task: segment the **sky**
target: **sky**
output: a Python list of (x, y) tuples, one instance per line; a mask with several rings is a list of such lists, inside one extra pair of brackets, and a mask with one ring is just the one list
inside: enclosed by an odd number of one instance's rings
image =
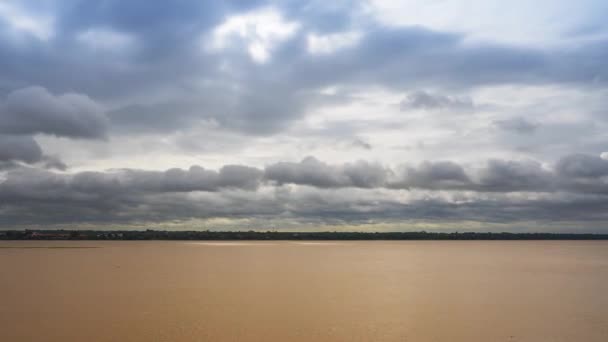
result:
[(296, 1), (102, 0), (1, 0), (0, 5), (0, 228), (256, 230), (593, 232), (608, 233), (608, 21), (608, 3), (604, 0), (510, 0), (376, 0)]

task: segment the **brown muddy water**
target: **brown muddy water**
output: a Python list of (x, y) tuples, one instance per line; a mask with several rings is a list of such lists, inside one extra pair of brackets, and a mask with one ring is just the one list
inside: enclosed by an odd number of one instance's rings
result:
[[(608, 341), (608, 241), (520, 242), (425, 241), (421, 242), (40, 242), (0, 242), (0, 341), (147, 341), (461, 341), (465, 342), (518, 341), (540, 342), (547, 341)], [(100, 247), (96, 248), (24, 248), (20, 247)]]

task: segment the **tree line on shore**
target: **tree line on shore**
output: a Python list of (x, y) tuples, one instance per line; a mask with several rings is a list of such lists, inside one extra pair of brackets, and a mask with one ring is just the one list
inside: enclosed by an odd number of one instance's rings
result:
[(297, 232), (275, 231), (181, 231), (147, 230), (136, 231), (128, 230), (114, 230), (110, 231), (90, 230), (9, 230), (0, 232), (0, 240), (608, 240), (608, 234), (541, 233), (476, 232), (428, 232), (424, 231), (414, 232)]

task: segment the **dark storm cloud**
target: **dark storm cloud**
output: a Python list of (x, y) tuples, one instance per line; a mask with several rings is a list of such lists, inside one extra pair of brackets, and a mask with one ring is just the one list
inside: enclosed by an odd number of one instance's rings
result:
[(407, 97), (400, 102), (400, 110), (405, 111), (412, 109), (418, 109), (433, 110), (437, 109), (442, 110), (453, 110), (457, 111), (474, 109), (474, 105), (471, 99), (467, 98), (461, 98), (453, 97), (437, 94), (433, 94), (423, 91), (417, 91), (405, 96)]
[[(3, 61), (0, 66), (5, 78), (24, 84), (42, 84), (55, 91), (65, 91), (73, 89), (98, 97), (113, 97), (149, 90), (191, 74), (195, 68), (199, 72), (213, 73), (213, 68), (204, 66), (213, 62), (200, 56), (197, 42), (200, 34), (221, 21), (229, 12), (254, 5), (255, 0), (242, 6), (233, 6), (228, 2), (174, 1), (106, 1), (93, 3), (80, 0), (51, 1), (52, 5), (48, 6), (50, 15), (54, 18), (54, 35), (46, 42), (29, 37), (18, 44), (8, 37), (0, 40), (0, 55)], [(79, 41), (80, 35), (93, 30), (104, 30), (134, 38), (127, 46), (111, 47), (107, 50), (98, 50)], [(40, 7), (37, 3), (29, 7), (34, 11)], [(103, 43), (103, 37), (98, 37), (99, 42)]]
[(265, 180), (280, 184), (289, 184), (306, 185), (321, 188), (371, 188), (448, 190), (503, 193), (518, 192), (557, 192), (562, 191), (578, 193), (608, 193), (608, 184), (601, 177), (608, 175), (608, 162), (599, 157), (579, 154), (566, 156), (559, 160), (553, 169), (544, 168), (541, 164), (535, 161), (517, 161), (490, 159), (482, 167), (465, 169), (462, 165), (449, 161), (424, 162), (416, 166), (406, 166), (395, 170), (376, 164), (372, 164), (362, 161), (355, 163), (337, 164), (333, 165), (322, 162), (313, 157), (308, 157), (298, 163), (282, 162), (267, 166), (264, 173)]
[[(172, 217), (183, 219), (197, 214), (190, 212), (184, 213), (190, 208), (196, 207), (197, 203), (180, 203), (183, 207), (177, 209), (178, 203), (163, 203), (176, 211), (169, 213), (158, 206), (148, 207), (152, 204), (162, 202), (174, 194), (194, 192), (217, 192), (225, 189), (254, 190), (258, 187), (261, 174), (259, 170), (243, 166), (223, 166), (220, 171), (207, 170), (198, 166), (194, 166), (187, 170), (171, 169), (164, 172), (136, 170), (120, 170), (105, 172), (83, 172), (72, 174), (62, 174), (30, 168), (21, 168), (10, 171), (6, 174), (6, 180), (0, 184), (0, 212), (8, 212), (0, 221), (11, 224), (44, 221), (48, 223), (73, 221), (88, 222), (109, 222), (142, 218), (166, 220)], [(219, 208), (222, 202), (219, 197), (211, 197), (221, 201), (202, 211), (209, 214), (212, 208), (219, 209), (214, 215), (221, 215), (223, 209)], [(11, 214), (16, 222), (9, 222)]]
[(539, 125), (526, 119), (522, 117), (513, 118), (502, 120), (496, 120), (493, 122), (496, 127), (502, 130), (507, 131), (514, 132), (520, 134), (530, 134), (534, 133), (537, 129)]
[(526, 162), (495, 160), (490, 160), (480, 169), (466, 171), (461, 165), (450, 161), (424, 162), (416, 166), (408, 166), (395, 171), (379, 165), (362, 162), (351, 164), (344, 164), (332, 165), (319, 161), (311, 156), (298, 163), (283, 162), (270, 165), (265, 169), (265, 179), (280, 184), (290, 184), (307, 185), (322, 188), (342, 188), (346, 187), (367, 188), (454, 190), (489, 192), (546, 191), (557, 191), (557, 176), (553, 172), (542, 169), (541, 165), (535, 162)]
[[(154, 193), (207, 191), (212, 192), (225, 188), (231, 188), (254, 191), (264, 182), (277, 185), (292, 184), (323, 188), (401, 189), (458, 190), (478, 192), (540, 192), (569, 191), (585, 193), (586, 189), (576, 190), (577, 181), (583, 177), (587, 184), (593, 184), (599, 188), (608, 189), (602, 177), (608, 175), (608, 162), (600, 158), (581, 154), (566, 156), (558, 161), (554, 170), (546, 170), (537, 162), (490, 160), (482, 168), (465, 170), (461, 165), (448, 161), (424, 162), (415, 167), (407, 166), (398, 171), (376, 164), (363, 161), (343, 164), (328, 164), (309, 156), (299, 163), (283, 162), (269, 165), (264, 170), (240, 165), (227, 165), (216, 171), (193, 165), (188, 170), (174, 168), (163, 172), (132, 169), (122, 169), (99, 172), (88, 171), (71, 174), (60, 174), (32, 168), (21, 168), (8, 173), (4, 182), (0, 183), (0, 192), (4, 194), (35, 193), (38, 188), (70, 193), (95, 194), (131, 193), (141, 192)], [(15, 152), (24, 138), (11, 141), (12, 137), (2, 146), (12, 146)], [(46, 158), (34, 152), (28, 161), (32, 163)], [(21, 160), (10, 154), (4, 153), (3, 160)], [(27, 154), (27, 148), (23, 148), (22, 156)], [(37, 180), (28, 184), (28, 178)]]
[(389, 184), (390, 187), (399, 188), (407, 188), (411, 187), (415, 188), (436, 189), (461, 189), (472, 186), (472, 182), (466, 174), (462, 166), (450, 161), (428, 162), (421, 163), (418, 167), (407, 167), (401, 179)]
[(585, 178), (590, 179), (599, 178), (604, 176), (608, 176), (608, 161), (597, 156), (593, 156), (582, 154), (573, 154), (563, 158), (556, 164), (556, 170), (559, 175), (570, 178)]
[[(463, 34), (439, 32), (417, 27), (394, 28), (376, 24), (369, 18), (363, 28), (352, 23), (352, 17), (359, 6), (357, 1), (306, 6), (296, 1), (262, 2), (204, 2), (191, 0), (178, 2), (120, 1), (115, 0), (96, 3), (72, 0), (51, 2), (56, 25), (53, 38), (45, 42), (31, 38), (17, 44), (10, 39), (0, 39), (0, 70), (7, 81), (19, 84), (42, 84), (57, 93), (74, 89), (97, 99), (126, 98), (170, 88), (180, 95), (159, 104), (123, 101), (126, 106), (113, 116), (112, 125), (120, 132), (123, 121), (138, 127), (133, 131), (144, 132), (164, 127), (166, 131), (175, 131), (201, 121), (214, 120), (224, 127), (246, 133), (271, 134), (281, 130), (302, 116), (309, 107), (317, 104), (309, 95), (320, 88), (336, 84), (348, 84), (352, 87), (378, 85), (402, 92), (425, 87), (459, 89), (482, 85), (511, 83), (530, 84), (580, 83), (602, 86), (608, 78), (605, 61), (608, 51), (604, 41), (593, 41), (575, 49), (545, 50), (486, 43), (469, 43)], [(301, 28), (292, 37), (275, 48), (269, 62), (256, 64), (248, 55), (246, 46), (238, 45), (217, 53), (204, 53), (201, 42), (227, 17), (273, 4), (287, 19), (298, 22)], [(338, 32), (364, 28), (361, 40), (353, 46), (322, 55), (312, 55), (307, 52), (306, 37), (310, 33)], [(134, 38), (128, 47), (113, 47), (106, 53), (82, 44), (77, 40), (80, 34), (99, 28)], [(406, 101), (408, 106), (431, 108), (469, 108), (469, 100), (418, 92)], [(207, 84), (199, 89), (187, 85), (205, 79)], [(582, 66), (572, 61), (586, 61)], [(221, 69), (228, 64), (229, 71)]]
[(608, 184), (602, 177), (608, 174), (607, 163), (599, 157), (581, 154), (563, 156), (551, 169), (546, 168), (536, 161), (519, 161), (492, 159), (488, 160), (483, 167), (466, 169), (458, 164), (451, 162), (425, 162), (416, 167), (408, 167), (395, 178), (386, 185), (390, 188), (402, 188), (469, 191), (481, 193), (504, 193), (527, 192), (554, 193), (558, 192), (608, 194)]
[(555, 174), (542, 168), (540, 164), (532, 161), (524, 162), (497, 160), (490, 160), (485, 168), (480, 171), (478, 189), (486, 191), (549, 191), (553, 190), (554, 182), (557, 180)]
[(119, 134), (130, 133), (128, 134), (145, 133), (163, 133), (177, 131), (196, 122), (198, 114), (191, 108), (190, 104), (178, 103), (164, 103), (153, 105), (130, 105), (109, 111), (108, 116), (115, 132)]
[[(370, 189), (349, 189), (341, 191), (313, 188), (298, 188), (287, 191), (261, 192), (251, 192), (239, 190), (222, 190), (218, 192), (202, 192), (195, 195), (181, 192), (161, 193), (124, 193), (111, 197), (80, 193), (59, 193), (51, 191), (30, 193), (28, 197), (13, 198), (0, 206), (0, 226), (5, 227), (19, 227), (23, 225), (87, 223), (96, 224), (129, 224), (134, 222), (162, 224), (169, 221), (179, 221), (197, 218), (243, 218), (255, 220), (287, 220), (295, 222), (313, 222), (317, 225), (332, 224), (350, 224), (391, 222), (405, 223), (409, 220), (419, 220), (429, 222), (479, 222), (515, 224), (519, 222), (537, 221), (548, 225), (555, 222), (574, 220), (581, 223), (607, 220), (608, 206), (605, 196), (585, 196), (566, 194), (549, 198), (511, 197), (499, 194), (488, 197), (470, 196), (455, 200), (446, 198), (426, 196), (404, 202), (399, 200), (393, 195)], [(257, 228), (268, 229), (268, 225)], [(50, 178), (47, 182), (57, 181)]]
[(32, 163), (39, 162), (43, 156), (42, 150), (38, 144), (32, 137), (24, 136), (4, 135), (0, 134), (0, 162), (20, 161), (28, 163)]
[(43, 167), (47, 169), (54, 169), (62, 171), (66, 171), (68, 169), (68, 165), (63, 162), (62, 160), (55, 156), (43, 156), (42, 161), (41, 159), (42, 165)]
[(357, 148), (361, 148), (365, 150), (372, 150), (373, 148), (373, 146), (362, 138), (356, 138), (352, 140), (351, 146)]
[[(213, 192), (223, 188), (235, 188), (252, 191), (258, 187), (262, 175), (260, 171), (254, 168), (236, 165), (226, 165), (218, 171), (204, 169), (199, 166), (193, 166), (186, 170), (174, 168), (163, 172), (125, 169), (103, 172), (82, 172), (69, 175), (64, 175), (33, 169), (18, 170), (9, 172), (6, 181), (0, 185), (0, 193), (8, 193), (18, 196), (24, 193), (35, 193), (39, 190), (51, 189), (68, 197), (89, 196), (116, 196), (133, 193), (156, 193), (206, 191)], [(27, 178), (36, 178), (39, 180), (29, 185), (27, 183)]]
[[(365, 162), (330, 165), (309, 157), (298, 163), (279, 163), (270, 165), (264, 170), (238, 165), (227, 165), (216, 171), (194, 166), (189, 169), (171, 169), (163, 172), (130, 169), (64, 174), (32, 168), (19, 168), (7, 171), (0, 185), (0, 208), (2, 225), (50, 222), (119, 222), (155, 220), (161, 221), (211, 217), (289, 217), (295, 220), (320, 219), (326, 223), (410, 219), (433, 220), (462, 220), (492, 222), (510, 222), (532, 220), (606, 220), (608, 201), (608, 185), (603, 178), (608, 173), (603, 160), (587, 155), (570, 155), (561, 159), (553, 170), (545, 170), (539, 163), (491, 160), (480, 170), (467, 170), (453, 162), (426, 162), (414, 167), (406, 167), (400, 172)], [(415, 196), (407, 201), (400, 200), (399, 192)], [(296, 184), (300, 187), (285, 187), (280, 184)], [(436, 191), (447, 192), (450, 196), (437, 195)], [(522, 195), (536, 191), (536, 196)]]
[[(120, 0), (108, 0), (98, 3), (92, 3), (86, 0), (54, 1), (58, 18), (58, 25), (62, 31), (73, 32), (89, 27), (108, 26), (124, 31), (136, 33), (145, 36), (156, 36), (160, 39), (166, 37), (169, 33), (174, 38), (178, 38), (180, 33), (192, 33), (182, 28), (199, 29), (208, 28), (217, 24), (226, 16), (232, 13), (245, 11), (259, 6), (266, 2), (257, 0), (246, 1), (236, 0), (228, 0), (212, 2), (204, 2), (193, 0), (163, 1), (131, 0), (127, 2)], [(163, 46), (157, 43), (150, 45)]]
[(70, 93), (59, 96), (55, 96), (42, 87), (28, 87), (11, 92), (0, 106), (0, 133), (11, 134), (32, 134), (41, 133), (74, 138), (102, 138), (106, 137), (107, 121), (98, 104), (85, 95)]
[(445, 222), (471, 221), (515, 224), (521, 221), (538, 220), (546, 223), (571, 220), (590, 221), (602, 221), (608, 218), (606, 197), (600, 196), (581, 196), (569, 194), (547, 198), (508, 197), (503, 194), (498, 194), (488, 197), (471, 196), (454, 200), (438, 197), (426, 196), (406, 202), (400, 202), (391, 197), (369, 192), (369, 190), (353, 190), (340, 193), (315, 190), (302, 190), (285, 194), (279, 199), (289, 204), (290, 213), (297, 217), (308, 218), (320, 218), (323, 225), (333, 221), (343, 221), (343, 223), (385, 221), (421, 220), (428, 222)]
[[(315, 84), (348, 83), (352, 85), (357, 83), (382, 85), (394, 88), (398, 90), (429, 85), (445, 88), (458, 88), (482, 85), (508, 83), (533, 84), (571, 82), (596, 82), (603, 84), (607, 71), (605, 66), (598, 57), (608, 53), (608, 49), (604, 43), (600, 41), (589, 44), (583, 48), (570, 51), (550, 51), (485, 43), (470, 44), (464, 42), (465, 36), (457, 34), (432, 31), (422, 28), (391, 28), (379, 26), (369, 29), (359, 43), (354, 47), (341, 50), (331, 55), (306, 58), (299, 55), (297, 67), (292, 70), (301, 82)], [(576, 63), (568, 64), (576, 56), (589, 62), (582, 71), (575, 67)]]
[(19, 168), (23, 163), (32, 165), (36, 164), (48, 169), (66, 170), (68, 166), (57, 157), (45, 155), (37, 142), (31, 136), (9, 135), (0, 134), (0, 170), (7, 169)]
[(386, 178), (389, 171), (381, 166), (361, 161), (356, 163), (340, 165), (330, 165), (322, 162), (313, 157), (307, 157), (299, 163), (283, 162), (278, 163), (267, 166), (265, 170), (265, 179), (281, 184), (289, 183), (314, 186), (324, 188), (347, 187), (352, 187), (369, 188), (380, 187), (386, 182)]
[[(568, 155), (551, 167), (532, 161), (491, 160), (475, 167), (448, 160), (411, 163), (396, 169), (369, 162), (331, 164), (310, 157), (298, 162), (278, 162), (261, 169), (232, 164), (214, 171), (199, 166), (163, 171), (124, 169), (99, 172), (53, 172), (42, 168), (65, 170), (66, 166), (58, 158), (44, 154), (65, 142), (47, 137), (50, 146), (39, 146), (32, 136), (42, 134), (65, 138), (95, 139), (102, 147), (115, 143), (112, 137), (145, 134), (158, 141), (173, 133), (189, 139), (200, 126), (249, 141), (291, 129), (312, 109), (358, 101), (353, 94), (374, 89), (407, 95), (400, 108), (457, 112), (475, 109), (471, 99), (454, 96), (489, 86), (551, 85), (594, 90), (605, 88), (608, 77), (608, 45), (605, 37), (541, 47), (519, 46), (475, 40), (462, 33), (442, 32), (420, 27), (388, 27), (360, 11), (360, 1), (179, 1), (111, 0), (94, 2), (82, 0), (10, 1), (6, 3), (23, 8), (35, 25), (44, 23), (35, 15), (48, 15), (51, 23), (48, 32), (31, 32), (12, 27), (9, 19), (0, 17), (0, 225), (54, 223), (160, 221), (213, 217), (277, 217), (327, 223), (342, 223), (408, 219), (507, 222), (523, 220), (607, 220), (608, 162), (592, 155)], [(213, 39), (213, 31), (229, 17), (270, 6), (286, 21), (299, 25), (292, 35), (268, 49), (269, 59), (261, 62), (252, 59), (248, 38), (236, 37), (225, 48), (210, 51), (204, 47)], [(310, 53), (307, 45), (309, 35), (353, 33), (361, 35), (352, 44), (321, 54)], [(526, 117), (483, 122), (505, 132), (530, 135), (546, 123)], [(349, 145), (369, 150), (372, 145), (355, 137), (361, 133), (380, 151), (384, 142), (354, 128), (357, 122), (326, 123), (338, 126)], [(370, 115), (361, 125), (362, 129), (392, 125)], [(319, 93), (329, 87), (340, 89), (333, 95)], [(194, 136), (204, 144), (214, 137)], [(78, 160), (82, 168), (92, 167), (86, 161)], [(330, 129), (317, 136), (333, 134)]]
[(275, 133), (283, 128), (295, 118), (301, 116), (310, 96), (290, 93), (286, 88), (276, 85), (259, 83), (256, 89), (237, 89), (217, 85), (205, 86), (195, 99), (186, 97), (179, 101), (171, 101), (150, 105), (129, 105), (112, 111), (108, 114), (114, 129), (116, 133), (169, 133), (189, 128), (194, 125), (211, 122), (229, 130), (256, 135), (265, 135)]

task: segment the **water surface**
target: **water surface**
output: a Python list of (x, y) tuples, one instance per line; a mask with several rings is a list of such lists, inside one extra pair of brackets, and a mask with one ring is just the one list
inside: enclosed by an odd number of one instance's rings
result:
[(309, 242), (24, 242), (0, 242), (0, 341), (371, 341), (478, 341), (482, 342), (499, 341), (608, 341), (608, 241), (515, 241)]

